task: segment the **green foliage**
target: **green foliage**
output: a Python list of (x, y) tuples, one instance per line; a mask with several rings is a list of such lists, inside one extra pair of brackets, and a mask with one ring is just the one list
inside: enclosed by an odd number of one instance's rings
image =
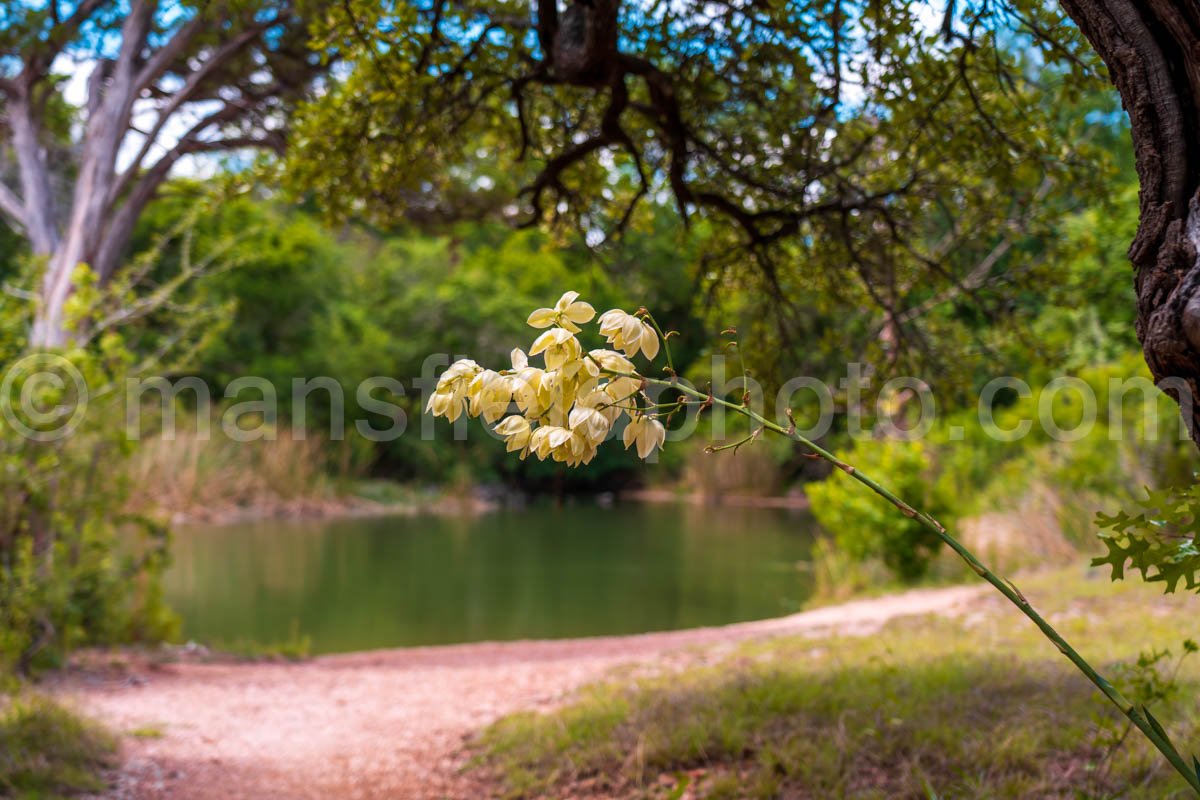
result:
[(35, 694), (11, 698), (0, 698), (0, 795), (7, 797), (48, 798), (106, 789), (103, 771), (114, 766), (117, 743), (112, 735), (95, 724), (79, 717), (48, 699)]
[[(1044, 295), (1039, 298), (1028, 296), (1020, 299), (1037, 311), (1026, 337), (1013, 337), (1004, 347), (1004, 358), (1027, 375), (1030, 369), (1039, 373), (1054, 368), (1073, 371), (1096, 364), (1115, 361), (1139, 349), (1134, 328), (1134, 302), (1132, 273), (1125, 252), (1137, 229), (1137, 184), (1127, 179), (1111, 187), (1109, 196), (1094, 198), (1088, 207), (1063, 219), (1047, 243), (1051, 251), (1047, 260)], [(1027, 347), (1031, 341), (1037, 343), (1036, 348)]]
[(1136, 659), (1122, 664), (1114, 671), (1114, 682), (1133, 703), (1142, 707), (1154, 706), (1173, 701), (1178, 695), (1181, 688), (1178, 681), (1179, 671), (1185, 659), (1197, 652), (1200, 648), (1194, 640), (1186, 639), (1182, 642), (1180, 655), (1174, 660), (1169, 649), (1155, 649), (1139, 653)]
[[(894, 506), (836, 472), (831, 478), (808, 488), (813, 513), (824, 529), (832, 535), (839, 548), (855, 559), (879, 558), (902, 580), (911, 581), (921, 577), (940, 548), (941, 540), (917, 521), (897, 514)], [(954, 497), (943, 494), (934, 478), (930, 448), (924, 441), (865, 441), (857, 443), (845, 458), (856, 467), (891, 489), (912, 506), (933, 515), (947, 525), (953, 523)]]
[[(354, 445), (353, 464), (371, 465), (377, 475), (426, 482), (517, 481), (530, 488), (566, 489), (602, 481), (619, 484), (633, 474), (636, 460), (614, 448), (579, 475), (568, 475), (556, 466), (503, 458), (504, 444), (473, 430), (466, 441), (455, 441), (439, 420), (437, 436), (420, 437), (422, 409), (418, 380), (437, 373), (464, 352), (497, 364), (506, 364), (512, 348), (529, 344), (528, 310), (553, 303), (565, 285), (584, 293), (601, 310), (638, 300), (662, 309), (662, 324), (689, 334), (671, 341), (681, 363), (697, 357), (704, 325), (698, 320), (693, 275), (703, 235), (685, 231), (668, 210), (650, 215), (602, 263), (585, 248), (546, 233), (487, 223), (462, 223), (433, 234), (409, 227), (384, 233), (350, 225), (334, 232), (306, 211), (252, 196), (233, 196), (197, 220), (190, 220), (196, 187), (182, 181), (147, 213), (137, 235), (137, 248), (153, 248), (157, 238), (186, 221), (193, 248), (200, 253), (220, 248), (237, 267), (206, 276), (200, 297), (213, 307), (228, 308), (228, 323), (194, 363), (193, 370), (210, 382), (217, 399), (228, 380), (245, 375), (262, 376), (273, 384), (282, 403), (280, 424), (288, 423), (293, 380), (329, 376), (341, 387), (345, 427)], [(401, 407), (407, 431), (397, 440), (373, 444), (353, 435), (355, 420), (364, 420), (377, 430), (386, 430), (393, 421), (359, 404), (359, 382), (377, 375), (397, 379), (406, 390), (402, 397), (380, 388), (372, 397)], [(323, 390), (309, 396), (306, 419), (310, 431), (327, 431), (336, 409)], [(154, 277), (175, 275), (183, 262), (182, 241), (174, 241), (156, 264)]]
[[(1172, 651), (1166, 648), (1143, 651), (1134, 658), (1116, 664), (1112, 669), (1113, 683), (1134, 706), (1143, 709), (1151, 719), (1150, 707), (1158, 708), (1177, 702), (1185, 687), (1180, 679), (1180, 671), (1186, 660), (1200, 650), (1200, 646), (1193, 639), (1186, 639), (1182, 642), (1180, 655), (1172, 660)], [(1109, 779), (1114, 760), (1134, 728), (1130, 721), (1110, 714), (1097, 714), (1094, 719), (1095, 728), (1094, 743), (1101, 755), (1092, 767), (1091, 783), (1094, 795), (1103, 796), (1103, 786)]]
[[(122, 399), (126, 380), (151, 371), (171, 369), (220, 331), (220, 306), (205, 301), (192, 282), (225, 255), (222, 247), (195, 249), (187, 230), (205, 206), (201, 204), (166, 230), (106, 286), (100, 287), (88, 267), (79, 266), (67, 311), (76, 342), (58, 352), (30, 352), (25, 341), (31, 305), (7, 295), (0, 307), (0, 362), (7, 366), (1, 402), (6, 424), (0, 427), (0, 671), (31, 672), (61, 663), (70, 648), (91, 644), (162, 640), (177, 631), (177, 620), (164, 604), (160, 580), (169, 560), (170, 531), (160, 521), (126, 511), (131, 489), (129, 467), (138, 442), (126, 429)], [(178, 243), (179, 261), (174, 270), (163, 270), (149, 288), (144, 281), (169, 243)], [(28, 269), (22, 279), (32, 284)]]
[[(193, 366), (219, 384), (242, 375), (260, 375), (274, 382), (283, 397), (290, 389), (290, 378), (304, 374), (307, 356), (318, 346), (318, 325), (326, 298), (337, 296), (341, 273), (365, 255), (354, 247), (340, 247), (336, 236), (301, 211), (283, 209), (260, 197), (240, 194), (201, 204), (206, 213), (196, 216), (197, 194), (204, 189), (184, 180), (171, 185), (168, 195), (150, 207), (141, 219), (133, 246), (133, 251), (155, 254), (151, 277), (159, 281), (178, 274), (188, 260), (187, 245), (199, 253), (222, 252), (222, 268), (207, 276), (195, 289), (211, 307), (225, 309), (226, 322)], [(188, 238), (174, 237), (160, 244), (162, 237), (183, 227)]]
[[(1159, 485), (1177, 481), (1190, 468), (1191, 444), (1180, 435), (1180, 416), (1175, 403), (1151, 384), (1140, 356), (1129, 352), (1117, 361), (1077, 370), (1074, 384), (1058, 391), (1042, 386), (1023, 398), (998, 396), (991, 415), (996, 429), (1010, 432), (1029, 422), (1027, 434), (1007, 442), (982, 421), (977, 408), (955, 412), (938, 419), (923, 440), (861, 439), (845, 450), (845, 460), (894, 489), (914, 507), (928, 511), (948, 527), (970, 515), (1014, 509), (1031, 493), (1049, 492), (1055, 495), (1054, 521), (1068, 544), (1085, 550), (1092, 546), (1094, 529), (1086, 523), (1099, 507), (1114, 513), (1146, 484)], [(836, 471), (829, 479), (806, 486), (815, 515), (849, 557), (863, 559), (882, 558), (896, 574), (908, 578), (920, 575), (938, 543), (925, 539), (917, 523), (897, 516), (882, 499), (860, 491)], [(1118, 536), (1118, 545), (1141, 548)], [(1055, 429), (1068, 433), (1068, 441), (1053, 435)]]
[[(958, 397), (954, 381), (937, 392), (942, 413), (917, 455), (908, 443), (879, 440), (854, 446), (850, 463), (881, 461), (886, 484), (903, 477), (892, 474), (887, 465), (906, 457), (873, 455), (871, 449), (900, 449), (932, 486), (908, 486), (913, 499), (943, 504), (951, 518), (1013, 507), (1028, 493), (1044, 488), (1058, 497), (1057, 522), (1069, 541), (1088, 548), (1094, 531), (1085, 524), (1099, 506), (1113, 512), (1143, 485), (1176, 482), (1189, 471), (1190, 446), (1180, 434), (1179, 412), (1174, 402), (1152, 386), (1133, 334), (1132, 289), (1123, 251), (1136, 226), (1135, 185), (1127, 183), (1110, 202), (1097, 201), (1064, 219), (1042, 239), (1044, 265), (1037, 270), (1047, 289), (1039, 293), (1020, 291), (1014, 297), (1016, 312), (1032, 320), (1026, 332), (999, 327), (982, 332), (994, 356), (958, 379), (974, 388)], [(834, 503), (874, 503), (816, 485), (809, 489), (819, 516), (835, 519), (842, 538), (858, 543), (851, 552), (881, 552), (881, 543), (890, 538), (874, 528), (894, 523), (879, 518), (886, 508), (863, 509), (862, 516), (833, 513)], [(1011, 443), (982, 426), (976, 400), (985, 382), (995, 378), (1001, 367), (1033, 386), (1031, 397), (1001, 390), (990, 409), (998, 431), (1014, 431), (1024, 421), (1033, 422), (1028, 434)], [(1085, 395), (1071, 384), (1050, 395), (1045, 384), (1064, 373), (1083, 382)], [(1051, 436), (1052, 429), (1084, 433), (1073, 442)], [(1094, 400), (1095, 422), (1089, 426), (1087, 394)], [(1123, 153), (1123, 133), (1108, 147)]]
[(339, 220), (365, 218), (384, 225), (505, 217), (581, 231), (609, 258), (622, 221), (631, 240), (661, 208), (638, 198), (675, 195), (672, 205), (706, 233), (708, 247), (690, 276), (720, 309), (716, 331), (734, 324), (762, 344), (775, 337), (780, 347), (758, 347), (760, 375), (828, 374), (852, 356), (905, 371), (917, 363), (962, 391), (1000, 348), (994, 328), (1027, 333), (1070, 249), (1058, 250), (1062, 218), (1107, 196), (1114, 168), (1128, 152), (1113, 91), (1103, 83), (1095, 55), (1056, 4), (964, 2), (949, 7), (945, 31), (929, 25), (930, 3), (794, 3), (726, 9), (715, 25), (705, 4), (694, 0), (623, 11), (615, 21), (622, 58), (604, 62), (614, 73), (579, 81), (553, 63), (541, 14), (514, 17), (506, 3), (384, 5), (354, 0), (332, 10), (317, 27), (316, 41), (343, 54), (350, 66), (299, 112), (285, 180)]
[[(155, 639), (173, 631), (173, 619), (163, 607), (157, 580), (166, 564), (168, 540), (167, 530), (150, 520), (125, 518), (120, 512), (129, 487), (119, 468), (130, 452), (119, 418), (105, 408), (103, 398), (93, 393), (90, 407), (73, 433), (58, 441), (38, 441), (5, 424), (0, 440), (0, 498), (0, 669), (16, 667), (24, 672), (59, 663), (67, 649), (83, 644)], [(71, 369), (93, 388), (111, 385), (124, 374), (125, 365), (110, 352), (101, 354), (77, 350), (64, 354), (55, 372), (62, 379), (59, 387), (41, 380), (28, 385), (20, 375), (1, 402), (17, 410), (22, 390), (32, 390), (36, 408), (75, 407)], [(37, 419), (22, 420), (36, 430)], [(121, 526), (129, 533), (119, 536)]]
[(1131, 514), (1122, 509), (1115, 514), (1098, 513), (1096, 519), (1101, 539), (1109, 552), (1093, 560), (1093, 565), (1110, 565), (1113, 580), (1124, 580), (1127, 565), (1137, 570), (1145, 581), (1162, 583), (1165, 593), (1175, 592), (1181, 580), (1187, 590), (1200, 591), (1200, 580), (1197, 576), (1200, 562), (1200, 482), (1188, 486), (1146, 490), (1146, 497), (1137, 501), (1138, 512)]

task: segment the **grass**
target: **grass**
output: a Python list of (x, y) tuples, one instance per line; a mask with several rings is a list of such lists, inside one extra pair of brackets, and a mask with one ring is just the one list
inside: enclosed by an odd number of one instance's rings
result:
[(272, 661), (281, 660), (295, 662), (307, 660), (311, 655), (312, 645), (310, 635), (293, 633), (289, 638), (270, 642), (258, 642), (246, 639), (238, 639), (231, 642), (218, 642), (211, 648), (214, 652), (243, 661)]
[(105, 789), (103, 772), (114, 765), (117, 740), (107, 731), (43, 697), (29, 694), (9, 699), (0, 699), (0, 796), (45, 799)]
[(150, 740), (164, 738), (165, 732), (163, 728), (157, 725), (144, 725), (127, 731), (126, 734), (133, 738)]
[[(616, 681), (588, 688), (571, 704), (552, 713), (522, 713), (502, 719), (481, 735), (479, 761), (499, 778), (509, 797), (800, 798), (1187, 798), (1185, 785), (1135, 733), (1118, 746), (1124, 721), (1013, 609), (990, 597), (960, 618), (926, 617), (897, 620), (870, 638), (787, 638), (747, 644), (715, 663), (637, 680)], [(1193, 596), (1163, 597), (1141, 584), (1111, 584), (1104, 578), (1075, 569), (1031, 578), (1022, 589), (1086, 655), (1125, 678), (1125, 690), (1168, 685), (1153, 707), (1184, 753), (1200, 750), (1200, 660), (1185, 660), (1176, 678), (1167, 659), (1159, 660), (1158, 684), (1125, 664), (1147, 650), (1170, 648), (1179, 655), (1184, 639), (1193, 636), (1200, 600)]]
[(154, 437), (145, 440), (136, 453), (130, 468), (131, 484), (135, 489), (128, 506), (133, 510), (178, 512), (202, 520), (249, 509), (264, 515), (298, 510), (336, 507), (341, 501), (338, 475), (352, 475), (350, 448), (343, 443), (331, 443), (318, 433), (296, 439), (288, 428), (277, 430), (274, 438), (245, 442), (234, 441), (221, 434), (219, 421), (213, 422), (214, 435), (199, 437), (190, 421), (181, 425), (173, 439)]
[(312, 645), (311, 636), (300, 631), (298, 620), (293, 619), (288, 637), (280, 640), (262, 642), (246, 639), (237, 639), (230, 642), (215, 642), (212, 646), (212, 652), (244, 661), (270, 661), (283, 660), (295, 662), (303, 661), (311, 657)]

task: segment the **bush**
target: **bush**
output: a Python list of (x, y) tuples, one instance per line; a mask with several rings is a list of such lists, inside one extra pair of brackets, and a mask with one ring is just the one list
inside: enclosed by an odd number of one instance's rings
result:
[[(38, 441), (6, 425), (0, 435), (0, 616), (0, 671), (11, 668), (23, 673), (60, 663), (67, 650), (78, 645), (157, 640), (175, 632), (175, 619), (164, 607), (159, 579), (168, 562), (169, 530), (151, 519), (122, 513), (129, 491), (127, 468), (131, 447), (111, 405), (96, 393), (76, 430), (58, 441)], [(89, 387), (113, 385), (120, 376), (105, 365), (103, 357), (77, 350), (63, 355), (53, 369), (77, 370)], [(16, 399), (26, 387), (35, 393), (37, 408), (69, 407), (77, 400), (41, 380), (35, 386), (17, 377), (4, 401), (16, 407)], [(63, 380), (67, 392), (74, 390), (70, 380)]]
[[(915, 520), (898, 515), (892, 505), (881, 497), (867, 492), (848, 476), (840, 474), (810, 485), (808, 491), (813, 514), (841, 550), (859, 561), (877, 557), (902, 580), (911, 581), (923, 576), (942, 543), (938, 537)], [(861, 441), (852, 448), (846, 460), (890, 489), (914, 507), (931, 514), (948, 526), (954, 507), (952, 497), (944, 497), (936, 480), (930, 446), (924, 441)]]
[[(6, 418), (0, 429), (0, 675), (13, 670), (25, 674), (61, 663), (67, 651), (80, 645), (162, 640), (177, 631), (177, 621), (164, 604), (160, 580), (169, 558), (169, 530), (149, 517), (125, 513), (130, 493), (129, 463), (137, 442), (126, 435), (121, 396), (127, 378), (172, 365), (166, 359), (192, 352), (219, 329), (220, 308), (195, 302), (187, 287), (157, 288), (159, 305), (142, 301), (133, 280), (145, 271), (136, 263), (101, 290), (87, 266), (80, 266), (67, 315), (79, 343), (57, 352), (34, 352), (27, 347), (30, 304), (9, 302), (0, 307), (0, 363), (6, 366), (0, 403)], [(112, 325), (134, 304), (142, 310), (136, 324)]]
[[(1077, 389), (1058, 391), (1046, 406), (1046, 426), (1039, 418), (1040, 390), (994, 411), (998, 428), (1012, 431), (1025, 420), (1033, 423), (1028, 434), (1011, 443), (987, 434), (973, 408), (940, 419), (923, 441), (865, 440), (853, 444), (845, 460), (891, 489), (915, 508), (932, 514), (948, 527), (968, 516), (997, 511), (1029, 515), (1035, 507), (1052, 514), (1053, 535), (1065, 550), (1089, 550), (1095, 546), (1095, 511), (1115, 512), (1131, 503), (1145, 486), (1158, 486), (1185, 481), (1190, 463), (1190, 442), (1179, 440), (1179, 408), (1161, 392), (1124, 391), (1110, 407), (1111, 390), (1130, 378), (1146, 377), (1146, 369), (1138, 354), (1130, 353), (1118, 361), (1081, 370), (1076, 376), (1095, 399), (1095, 419), (1074, 442), (1056, 439), (1045, 430), (1051, 420), (1061, 430), (1072, 432), (1087, 418)], [(862, 491), (843, 475), (807, 486), (814, 514), (850, 559), (880, 559), (904, 581), (922, 577), (939, 541), (916, 522), (898, 515), (883, 499)], [(1028, 536), (1025, 519), (1010, 527)], [(1028, 539), (1012, 544), (1030, 550)]]

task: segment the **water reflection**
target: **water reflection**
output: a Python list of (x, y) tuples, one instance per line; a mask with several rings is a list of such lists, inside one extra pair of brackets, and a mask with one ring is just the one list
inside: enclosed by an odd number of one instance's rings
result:
[(167, 579), (168, 599), (183, 616), (187, 637), (209, 642), (254, 641), (265, 643), (286, 639), (294, 627), (311, 636), (317, 652), (497, 639), (544, 638), (630, 633), (717, 624), (776, 615), (794, 610), (809, 592), (809, 574), (797, 565), (808, 558), (813, 524), (807, 515), (784, 511), (630, 504), (609, 508), (581, 505), (562, 508), (535, 508), (470, 517), (416, 516), (309, 522), (267, 522), (181, 530), (177, 538), (176, 562)]

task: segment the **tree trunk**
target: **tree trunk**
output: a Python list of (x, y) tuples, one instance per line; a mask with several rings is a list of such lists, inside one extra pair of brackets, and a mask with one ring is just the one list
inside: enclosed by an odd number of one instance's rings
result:
[(123, 46), (115, 60), (97, 63), (89, 82), (88, 113), (77, 176), (75, 180), (70, 211), (64, 235), (50, 255), (43, 281), (30, 339), (34, 349), (61, 348), (71, 341), (71, 332), (66, 329), (65, 308), (73, 288), (74, 273), (79, 264), (86, 264), (96, 270), (95, 259), (102, 249), (107, 220), (113, 212), (112, 190), (116, 176), (114, 171), (118, 152), (125, 135), (139, 87), (138, 43), (145, 41), (154, 6), (147, 2), (136, 2), (122, 24), (121, 35)]
[(1063, 5), (1107, 65), (1130, 119), (1140, 185), (1140, 225), (1128, 254), (1134, 265), (1137, 302), (1137, 333), (1152, 375), (1169, 394), (1177, 399), (1193, 440), (1200, 444), (1200, 412), (1195, 401), (1200, 395), (1200, 1), (1184, 0), (1063, 0)]
[(65, 318), (66, 303), (73, 289), (72, 275), (80, 260), (72, 257), (77, 248), (61, 247), (50, 257), (42, 281), (30, 336), (30, 347), (35, 350), (62, 349), (71, 341)]

